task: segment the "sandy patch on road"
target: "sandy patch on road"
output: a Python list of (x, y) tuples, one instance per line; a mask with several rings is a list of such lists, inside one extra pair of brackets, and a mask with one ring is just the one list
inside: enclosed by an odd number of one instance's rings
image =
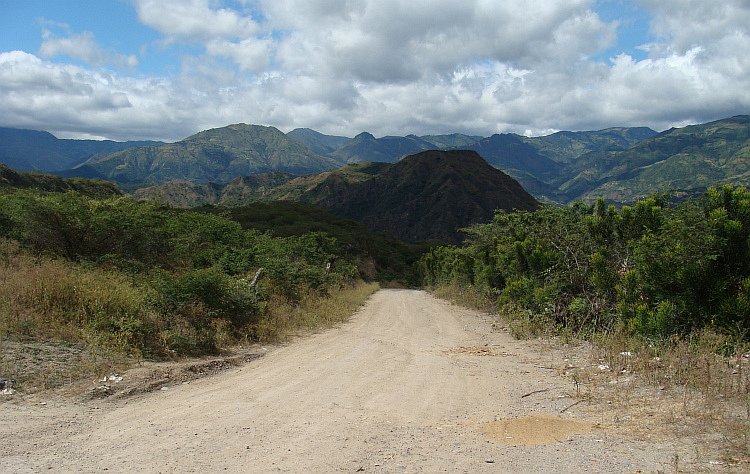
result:
[(594, 427), (593, 423), (567, 419), (556, 416), (540, 414), (539, 415), (489, 422), (481, 429), (484, 434), (500, 441), (513, 445), (526, 445), (549, 444), (564, 441), (572, 436), (581, 435), (591, 432)]

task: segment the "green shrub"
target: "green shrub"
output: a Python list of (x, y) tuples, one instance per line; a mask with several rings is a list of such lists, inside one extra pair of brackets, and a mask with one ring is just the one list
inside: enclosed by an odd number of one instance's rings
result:
[(483, 287), (488, 294), (498, 294), (498, 306), (519, 305), (532, 318), (540, 318), (552, 325), (579, 334), (613, 329), (622, 323), (631, 331), (652, 338), (664, 338), (674, 334), (684, 335), (708, 327), (729, 332), (750, 320), (750, 244), (750, 192), (741, 187), (721, 186), (708, 190), (704, 199), (685, 203), (670, 203), (669, 195), (655, 195), (619, 210), (599, 200), (591, 207), (578, 203), (570, 207), (545, 206), (535, 212), (497, 213), (492, 223), (473, 226), (466, 230), (469, 237), (462, 248), (448, 247), (434, 249), (422, 257), (419, 266), (424, 285), (452, 284), (462, 287)]

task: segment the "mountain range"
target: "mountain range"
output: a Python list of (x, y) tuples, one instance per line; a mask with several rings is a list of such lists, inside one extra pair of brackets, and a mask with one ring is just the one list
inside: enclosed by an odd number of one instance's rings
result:
[(410, 242), (435, 239), (456, 244), (463, 240), (459, 230), (474, 223), (491, 221), (496, 209), (511, 210), (534, 210), (540, 204), (512, 178), (490, 165), (475, 152), (468, 150), (430, 150), (406, 157), (396, 163), (369, 162), (348, 164), (338, 169), (313, 175), (294, 177), (277, 172), (237, 178), (224, 185), (196, 185), (185, 182), (173, 183), (136, 190), (132, 196), (137, 199), (152, 199), (187, 208), (205, 204), (220, 204), (224, 206), (240, 206), (258, 202), (290, 201), (322, 206), (336, 216), (362, 222), (375, 231), (384, 231), (401, 240)]
[(278, 171), (296, 174), (308, 174), (339, 167), (338, 161), (312, 152), (304, 146), (288, 137), (276, 128), (241, 124), (236, 124), (221, 128), (206, 130), (178, 142), (156, 146), (130, 148), (105, 156), (94, 156), (76, 169), (84, 169), (82, 175), (86, 177), (98, 177), (120, 183), (163, 183), (177, 179), (200, 183), (216, 182), (225, 183), (239, 176)]
[(163, 142), (145, 141), (118, 142), (107, 140), (81, 140), (59, 139), (50, 133), (41, 131), (0, 127), (0, 162), (17, 171), (37, 171), (52, 172), (64, 170), (77, 166), (94, 156), (106, 155), (132, 147), (163, 145)]
[(590, 201), (600, 196), (614, 203), (628, 203), (654, 192), (675, 190), (687, 195), (702, 194), (708, 187), (723, 183), (744, 186), (750, 185), (750, 115), (741, 115), (709, 123), (671, 129), (621, 150), (601, 150), (583, 155), (570, 166), (562, 177), (552, 183), (565, 195)]
[[(361, 162), (395, 163), (407, 156), (429, 150), (465, 149), (474, 151), (490, 164), (514, 178), (539, 201), (566, 204), (579, 199), (589, 202), (600, 196), (615, 204), (630, 203), (650, 193), (676, 189), (687, 194), (696, 194), (717, 183), (749, 185), (748, 160), (750, 156), (750, 116), (743, 115), (658, 133), (646, 127), (612, 128), (598, 131), (560, 132), (541, 137), (529, 137), (513, 134), (498, 134), (487, 137), (457, 134), (376, 138), (365, 131), (353, 138), (327, 135), (308, 129), (297, 129), (285, 134), (273, 127), (240, 124), (204, 131), (176, 143), (139, 146), (138, 142), (108, 142), (95, 145), (86, 140), (58, 140), (46, 132), (0, 129), (0, 160), (12, 168), (52, 171), (63, 176), (80, 176), (114, 181), (127, 191), (164, 184), (162, 195), (170, 195), (182, 205), (204, 201), (225, 202), (224, 194), (232, 194), (235, 201), (279, 194), (270, 189), (294, 180), (293, 175), (318, 174)], [(103, 146), (120, 148), (114, 152), (100, 151)], [(281, 173), (262, 177), (237, 179), (241, 177), (264, 175), (269, 173)], [(60, 152), (74, 147), (75, 152)]]
[[(534, 210), (539, 203), (512, 178), (488, 164), (475, 152), (467, 150), (431, 150), (407, 157), (397, 163), (355, 163), (327, 172), (304, 176), (274, 172), (237, 178), (224, 185), (214, 184), (196, 185), (183, 181), (138, 190), (132, 195), (138, 199), (156, 199), (183, 207), (197, 208), (204, 204), (218, 201), (239, 210), (259, 205), (260, 201), (308, 206), (304, 212), (299, 206), (293, 213), (310, 212), (323, 216), (327, 212), (341, 219), (363, 223), (372, 231), (381, 232), (386, 240), (396, 239), (407, 242), (431, 241), (458, 244), (462, 241), (461, 229), (475, 223), (491, 221), (496, 210)], [(112, 182), (80, 178), (64, 178), (48, 174), (19, 172), (0, 164), (0, 193), (26, 188), (49, 192), (74, 191), (98, 198), (122, 195)], [(244, 219), (255, 210), (238, 212)], [(217, 208), (202, 206), (206, 212)]]

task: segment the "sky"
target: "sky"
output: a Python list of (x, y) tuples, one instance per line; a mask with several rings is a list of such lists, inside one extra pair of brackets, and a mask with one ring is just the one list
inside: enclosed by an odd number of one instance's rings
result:
[(539, 136), (562, 130), (597, 130), (619, 126), (648, 126), (658, 131), (750, 112), (750, 0), (113, 0), (0, 0), (0, 126), (50, 131), (60, 138), (150, 139), (176, 141), (206, 129), (241, 123), (275, 126), (284, 132), (301, 127), (350, 138), (365, 130), (377, 136), (458, 133), (487, 136), (500, 132)]

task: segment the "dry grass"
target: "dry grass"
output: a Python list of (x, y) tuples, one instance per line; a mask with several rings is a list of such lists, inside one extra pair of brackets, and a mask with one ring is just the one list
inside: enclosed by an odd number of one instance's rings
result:
[(0, 374), (15, 379), (14, 388), (23, 393), (34, 393), (73, 384), (80, 380), (99, 379), (103, 376), (123, 371), (132, 364), (132, 360), (112, 354), (98, 354), (82, 345), (59, 342), (40, 342), (28, 341), (22, 342), (5, 340), (0, 342)]
[(253, 337), (261, 342), (277, 342), (302, 331), (306, 331), (329, 327), (342, 322), (349, 318), (380, 286), (376, 283), (366, 283), (361, 281), (352, 285), (332, 290), (324, 297), (313, 291), (309, 292), (302, 296), (299, 302), (291, 302), (279, 297), (270, 298), (263, 319), (252, 327)]
[(109, 334), (101, 330), (102, 323), (113, 317), (119, 321), (127, 314), (142, 314), (145, 306), (145, 295), (131, 284), (116, 275), (101, 271), (85, 270), (63, 262), (33, 257), (20, 251), (16, 243), (11, 241), (0, 241), (0, 376), (16, 379), (15, 388), (26, 393), (59, 387), (82, 378), (96, 377), (131, 363), (132, 347), (122, 334)]
[[(189, 305), (176, 314), (161, 315), (157, 310), (155, 290), (147, 285), (136, 285), (127, 275), (32, 255), (21, 250), (15, 242), (0, 239), (0, 377), (16, 379), (16, 389), (25, 393), (59, 387), (81, 379), (99, 378), (122, 369), (150, 355), (169, 356), (177, 342), (184, 341), (188, 344), (202, 337), (218, 347), (227, 347), (244, 342), (226, 319), (213, 318), (198, 336), (190, 320), (203, 318), (207, 310), (199, 305)], [(359, 283), (333, 290), (324, 295), (312, 290), (293, 303), (276, 296), (265, 302), (260, 302), (261, 320), (247, 328), (248, 339), (265, 342), (276, 342), (300, 331), (330, 326), (346, 319), (378, 288), (377, 284)]]
[(622, 332), (598, 336), (593, 343), (565, 344), (557, 337), (557, 347), (563, 351), (565, 364), (561, 374), (571, 381), (571, 392), (586, 403), (582, 405), (598, 420), (603, 428), (646, 442), (670, 443), (675, 446), (691, 446), (689, 456), (672, 453), (675, 472), (689, 472), (704, 469), (708, 461), (734, 472), (750, 468), (750, 359), (741, 352), (729, 357), (717, 354), (717, 349), (726, 346), (728, 337), (705, 330), (690, 337), (656, 342), (626, 335)]
[(446, 300), (461, 306), (478, 310), (490, 312), (495, 310), (495, 298), (492, 298), (474, 287), (463, 287), (456, 285), (443, 285), (430, 290), (431, 294), (438, 298)]
[(110, 328), (126, 325), (148, 317), (148, 304), (149, 294), (142, 288), (136, 287), (122, 275), (95, 269), (84, 269), (66, 262), (35, 257), (19, 252), (14, 242), (3, 240), (0, 244), (0, 338), (12, 337), (18, 340), (37, 340), (52, 339), (73, 344), (83, 344), (97, 347), (101, 350), (128, 353), (132, 351), (132, 344), (127, 339), (127, 331), (111, 332)]
[[(537, 343), (556, 352), (562, 360), (560, 375), (570, 381), (570, 394), (580, 400), (579, 406), (590, 411), (590, 416), (599, 421), (602, 428), (647, 442), (666, 442), (678, 446), (690, 445), (691, 455), (681, 457), (677, 452), (664, 454), (667, 462), (678, 472), (693, 472), (705, 469), (708, 463), (728, 472), (750, 472), (750, 345), (733, 342), (742, 339), (743, 331), (739, 327), (732, 337), (709, 330), (703, 330), (688, 337), (654, 341), (630, 334), (622, 328), (610, 333), (595, 335), (591, 341), (576, 340), (569, 332), (555, 330), (547, 322), (533, 318), (521, 309), (507, 305), (494, 311), (498, 316), (497, 328), (506, 328), (516, 339), (536, 339)], [(476, 290), (445, 287), (432, 291), (436, 296), (464, 306), (487, 311), (492, 308), (486, 297)]]

